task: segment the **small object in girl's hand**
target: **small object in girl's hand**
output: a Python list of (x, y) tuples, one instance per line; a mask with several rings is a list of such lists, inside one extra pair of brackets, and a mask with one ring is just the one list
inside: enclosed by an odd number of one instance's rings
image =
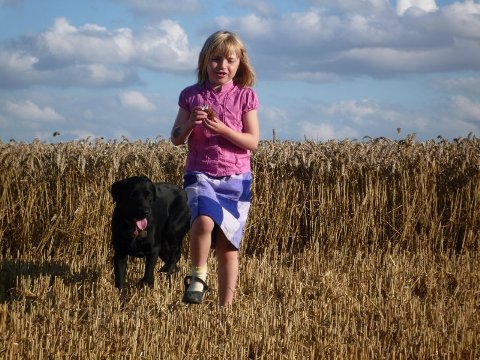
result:
[(213, 110), (207, 105), (203, 105), (205, 106), (202, 106), (201, 110), (206, 112), (207, 113), (207, 117), (209, 120), (213, 120), (215, 116), (215, 114)]

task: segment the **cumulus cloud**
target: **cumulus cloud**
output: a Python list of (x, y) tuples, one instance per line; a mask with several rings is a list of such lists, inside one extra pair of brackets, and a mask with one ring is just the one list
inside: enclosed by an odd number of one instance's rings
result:
[(170, 20), (165, 20), (154, 26), (147, 27), (138, 32), (125, 28), (111, 30), (95, 24), (88, 24), (78, 27), (73, 26), (66, 18), (57, 18), (53, 26), (40, 34), (18, 39), (0, 50), (0, 86), (9, 87), (22, 87), (39, 84), (66, 86), (107, 87), (131, 84), (139, 81), (135, 69), (143, 67), (157, 71), (180, 71), (191, 70), (194, 65), (191, 60), (196, 50), (190, 47), (186, 33), (179, 24)]
[(338, 128), (331, 124), (327, 123), (304, 123), (301, 128), (301, 129), (306, 139), (316, 141), (327, 141), (333, 139), (338, 139), (355, 138), (359, 136), (358, 132), (349, 126), (345, 126)]
[(331, 104), (329, 107), (325, 108), (325, 113), (334, 116), (347, 117), (351, 119), (355, 122), (361, 122), (361, 120), (378, 112), (379, 112), (379, 105), (369, 100), (347, 100)]
[(271, 133), (273, 137), (273, 132), (275, 131), (276, 136), (285, 137), (285, 135), (291, 133), (291, 125), (293, 122), (290, 117), (287, 110), (278, 107), (266, 106), (262, 106), (259, 110), (259, 117), (261, 118), (260, 125), (260, 129), (262, 134), (264, 138), (269, 138)]
[[(301, 137), (305, 136), (309, 139), (316, 140), (320, 140), (352, 138), (362, 138), (366, 136), (376, 137), (383, 136), (394, 138), (398, 135), (396, 131), (397, 128), (402, 128), (404, 133), (420, 132), (423, 135), (431, 130), (431, 119), (423, 114), (418, 112), (414, 112), (391, 105), (383, 104), (377, 101), (366, 99), (362, 100), (354, 99), (325, 103), (313, 103), (308, 106), (307, 112), (311, 114), (315, 114), (315, 120), (301, 122), (301, 126), (295, 130), (299, 132), (296, 136)], [(304, 116), (303, 118), (307, 119), (312, 118)]]
[(156, 110), (156, 106), (143, 94), (137, 91), (129, 91), (119, 94), (119, 100), (122, 106), (126, 108), (129, 108), (145, 112), (151, 112)]
[[(407, 11), (399, 17), (386, 0), (317, 0), (312, 2), (313, 7), (307, 10), (272, 16), (266, 7), (264, 12), (237, 17), (222, 16), (215, 19), (216, 28), (229, 28), (241, 34), (254, 57), (256, 69), (266, 78), (294, 79), (313, 82), (328, 82), (347, 77), (358, 76), (388, 77), (411, 73), (442, 72), (480, 69), (480, 4), (470, 1), (441, 7), (434, 12), (424, 11), (418, 14)], [(110, 29), (98, 24), (73, 25), (67, 18), (57, 18), (51, 27), (40, 33), (16, 39), (0, 49), (0, 86), (11, 88), (40, 84), (66, 86), (119, 87), (140, 82), (136, 70), (144, 68), (156, 71), (181, 72), (194, 70), (199, 47), (191, 45), (186, 32), (178, 22), (166, 19), (138, 30), (127, 28)], [(419, 7), (429, 11), (438, 8), (434, 0), (399, 1), (398, 7)], [(132, 6), (155, 7), (158, 1), (124, 0)], [(253, 6), (250, 0), (236, 0), (238, 5)], [(369, 7), (372, 11), (358, 11), (358, 7)]]
[(274, 7), (272, 4), (265, 0), (232, 0), (236, 5), (242, 8), (252, 9), (253, 10), (255, 14), (266, 15), (270, 15), (275, 12)]
[(343, 11), (348, 11), (358, 13), (376, 13), (390, 10), (390, 6), (388, 0), (328, 0), (310, 0), (311, 4), (318, 5), (324, 7), (339, 9)]
[(59, 114), (53, 109), (50, 107), (46, 106), (42, 108), (36, 104), (28, 100), (15, 102), (13, 101), (6, 101), (5, 105), (5, 109), (8, 115), (16, 119), (26, 120), (34, 122), (38, 121), (43, 122), (55, 123), (64, 120), (63, 116)]
[(202, 7), (200, 0), (184, 0), (180, 1), (176, 0), (164, 0), (160, 1), (156, 0), (115, 0), (118, 2), (125, 3), (129, 5), (136, 13), (143, 15), (150, 15), (154, 16), (163, 15), (166, 13), (193, 13), (199, 11)]
[(480, 40), (480, 3), (472, 1), (464, 1), (463, 3), (457, 2), (443, 8), (440, 15), (440, 19), (451, 33), (454, 36), (459, 39), (464, 39), (478, 41)]
[(286, 80), (300, 81), (316, 83), (324, 83), (339, 82), (342, 78), (338, 75), (333, 73), (321, 72), (299, 72), (295, 73), (291, 73), (281, 77)]
[(118, 29), (113, 31), (109, 31), (105, 28), (92, 24), (87, 24), (78, 28), (70, 24), (66, 18), (57, 18), (54, 23), (53, 27), (38, 35), (38, 38), (32, 39), (35, 47), (31, 49), (40, 58), (37, 67), (43, 69), (52, 67), (67, 66), (74, 62), (87, 63), (124, 63), (130, 60), (134, 53), (134, 47), (132, 33), (131, 29)]
[(270, 36), (267, 34), (271, 34), (271, 30), (273, 30), (274, 23), (271, 19), (264, 17), (259, 16), (255, 14), (250, 14), (245, 16), (237, 18), (233, 18), (226, 16), (221, 16), (216, 18), (216, 22), (219, 28), (226, 29), (239, 29), (242, 34), (248, 38), (251, 38), (257, 41), (265, 36)]
[[(443, 131), (436, 133), (439, 120), (434, 118), (432, 110), (428, 109), (424, 112), (412, 111), (395, 105), (369, 99), (351, 99), (347, 100), (328, 102), (321, 102), (313, 100), (281, 108), (261, 108), (259, 113), (262, 138), (269, 138), (273, 128), (278, 138), (289, 138), (325, 141), (332, 139), (360, 139), (366, 136), (376, 137), (383, 136), (398, 139), (397, 128), (403, 128), (403, 134), (416, 132), (421, 136), (435, 137)], [(442, 129), (450, 129), (449, 122), (442, 118), (441, 122), (446, 124)], [(441, 112), (449, 112), (446, 107)], [(444, 130), (443, 134), (449, 133)]]
[(174, 70), (190, 69), (192, 65), (189, 58), (192, 54), (186, 33), (178, 23), (170, 20), (163, 20), (158, 25), (146, 27), (136, 34), (129, 28), (120, 28), (112, 31), (94, 24), (88, 24), (77, 28), (70, 24), (66, 18), (57, 18), (52, 28), (42, 33), (34, 40), (36, 53), (39, 59), (35, 66), (39, 68), (49, 68), (51, 62), (55, 68), (76, 63), (128, 64), (147, 67), (159, 70), (163, 69)]
[[(450, 48), (422, 49), (413, 50), (401, 49), (394, 49), (386, 47), (370, 47), (346, 50), (338, 53), (333, 59), (326, 61), (323, 65), (324, 68), (333, 72), (340, 72), (356, 74), (362, 73), (380, 77), (391, 76), (397, 74), (440, 72), (458, 71), (468, 69), (480, 69), (480, 64), (477, 60), (480, 55), (480, 47), (472, 46), (459, 42)], [(469, 54), (468, 56), (460, 57), (459, 54)]]
[(165, 20), (156, 26), (150, 26), (144, 29), (141, 33), (137, 35), (138, 39), (136, 42), (136, 57), (132, 60), (141, 66), (156, 70), (178, 71), (187, 70), (192, 70), (195, 66), (195, 62), (191, 59), (196, 59), (198, 55), (198, 49), (194, 47), (190, 47), (188, 37), (183, 28), (176, 22), (169, 20)]
[(67, 66), (62, 65), (58, 67), (42, 68), (38, 68), (39, 58), (22, 50), (18, 50), (0, 49), (0, 87), (9, 88), (20, 88), (35, 85), (46, 85), (66, 87), (74, 86), (95, 87), (105, 87), (120, 86), (138, 82), (138, 76), (130, 69), (115, 65), (95, 64), (79, 64), (74, 62)]
[(464, 96), (453, 96), (452, 99), (453, 108), (456, 116), (461, 118), (467, 121), (475, 123), (480, 126), (480, 101), (476, 101)]
[[(308, 74), (335, 74), (339, 76), (359, 76), (388, 77), (412, 73), (445, 72), (463, 70), (480, 70), (480, 64), (477, 60), (480, 56), (480, 4), (473, 2), (456, 3), (439, 8), (434, 1), (410, 1), (407, 5), (425, 9), (418, 13), (408, 11), (399, 17), (385, 0), (371, 1), (346, 0), (340, 1), (313, 1), (317, 6), (301, 12), (285, 13), (278, 17), (262, 17), (255, 15), (248, 15), (240, 17), (222, 17), (217, 19), (219, 26), (231, 28), (245, 36), (255, 55), (256, 63), (264, 69), (264, 76), (285, 78), (298, 76), (299, 73)], [(365, 5), (378, 10), (375, 12), (357, 12), (354, 4)], [(324, 8), (327, 4), (336, 7), (336, 11), (329, 11)], [(318, 81), (323, 82), (325, 76), (320, 76)]]
[[(413, 131), (424, 132), (425, 136), (455, 133), (460, 123), (463, 129), (479, 129), (478, 118), (480, 83), (476, 73), (480, 68), (480, 5), (478, 1), (455, 1), (448, 5), (439, 5), (433, 0), (399, 0), (396, 7), (391, 0), (310, 0), (292, 5), (295, 9), (272, 1), (232, 0), (227, 6), (242, 7), (241, 16), (222, 16), (214, 18), (199, 0), (176, 1), (132, 0), (114, 0), (118, 3), (126, 4), (137, 13), (154, 15), (149, 25), (137, 28), (113, 27), (107, 23), (76, 23), (66, 18), (57, 18), (43, 31), (5, 40), (0, 43), (0, 88), (4, 89), (0, 106), (0, 122), (4, 136), (26, 136), (11, 125), (13, 120), (26, 124), (40, 133), (38, 124), (47, 123), (45, 134), (50, 134), (48, 121), (63, 121), (62, 136), (94, 134), (112, 138), (120, 134), (135, 137), (150, 133), (152, 126), (168, 135), (176, 110), (176, 93), (160, 97), (135, 91), (117, 90), (146, 82), (151, 84), (163, 75), (154, 74), (148, 79), (140, 79), (140, 75), (161, 72), (184, 76), (181, 81), (193, 78), (193, 72), (201, 43), (192, 43), (185, 29), (189, 29), (195, 37), (223, 27), (239, 33), (247, 45), (260, 82), (262, 105), (259, 111), (262, 135), (268, 137), (274, 128), (278, 137), (302, 139), (305, 134), (319, 140), (331, 138), (396, 135), (396, 127), (402, 127), (403, 134)], [(436, 106), (427, 104), (420, 110), (410, 110), (420, 103), (399, 105), (402, 100), (394, 94), (381, 95), (382, 99), (390, 99), (388, 105), (372, 97), (378, 96), (378, 89), (363, 95), (358, 89), (361, 83), (378, 84), (375, 79), (409, 79), (411, 74), (424, 83), (441, 92), (442, 100)], [(169, 13), (195, 11), (199, 16), (194, 19), (182, 16), (176, 21), (166, 18)], [(98, 88), (115, 87), (114, 92), (100, 91), (76, 92), (75, 87)], [(284, 84), (289, 90), (280, 95), (270, 93), (272, 84)], [(47, 86), (63, 89), (50, 98), (41, 95)], [(141, 121), (131, 124), (131, 112), (124, 109), (132, 109)], [(330, 102), (311, 104), (326, 93)], [(353, 78), (357, 81), (352, 87), (357, 99), (345, 84)], [(20, 4), (21, 0), (3, 0), (2, 5)], [(431, 89), (425, 89), (428, 101), (435, 97)], [(453, 72), (461, 72), (462, 77), (454, 77)], [(310, 82), (304, 89), (299, 83)], [(328, 88), (328, 83), (336, 83), (335, 87)], [(323, 84), (315, 88), (311, 83)], [(162, 115), (155, 111), (161, 107)], [(73, 120), (70, 126), (65, 119)]]
[(310, 140), (321, 141), (326, 141), (330, 139), (333, 139), (337, 137), (335, 131), (334, 127), (330, 124), (323, 123), (317, 124), (311, 123), (307, 123), (302, 126), (302, 130), (304, 134), (309, 134), (305, 136)]
[(445, 79), (438, 79), (433, 82), (433, 86), (438, 90), (449, 91), (453, 91), (467, 94), (476, 95), (480, 97), (480, 76), (464, 76), (462, 77), (457, 77)]
[(431, 11), (435, 11), (439, 8), (438, 7), (435, 0), (397, 0), (397, 12), (399, 15), (403, 15), (408, 9), (413, 8), (428, 12)]

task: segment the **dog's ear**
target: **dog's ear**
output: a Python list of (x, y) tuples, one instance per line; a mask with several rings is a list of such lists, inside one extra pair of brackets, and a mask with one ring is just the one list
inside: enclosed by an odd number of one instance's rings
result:
[(120, 199), (124, 188), (125, 182), (125, 180), (121, 180), (114, 182), (111, 187), (110, 191), (114, 202), (118, 202)]

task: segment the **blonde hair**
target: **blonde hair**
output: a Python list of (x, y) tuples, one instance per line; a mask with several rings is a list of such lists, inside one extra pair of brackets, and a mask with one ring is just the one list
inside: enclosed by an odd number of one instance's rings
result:
[(221, 55), (226, 57), (231, 56), (232, 52), (236, 53), (240, 61), (239, 67), (233, 81), (238, 85), (244, 87), (254, 86), (256, 78), (255, 73), (249, 59), (246, 48), (243, 43), (237, 35), (228, 31), (217, 31), (208, 37), (205, 42), (199, 55), (198, 62), (197, 75), (198, 83), (205, 83), (208, 79), (207, 69), (208, 61), (213, 57), (217, 55)]

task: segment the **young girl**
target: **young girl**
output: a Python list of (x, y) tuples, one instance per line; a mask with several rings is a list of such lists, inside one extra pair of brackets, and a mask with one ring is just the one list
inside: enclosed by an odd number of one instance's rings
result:
[(198, 82), (184, 89), (179, 96), (179, 110), (171, 134), (172, 144), (179, 145), (188, 140), (188, 153), (184, 181), (184, 187), (188, 196), (189, 205), (192, 211), (190, 237), (191, 275), (185, 278), (184, 302), (198, 304), (202, 302), (204, 294), (207, 289), (207, 264), (210, 248), (215, 249), (218, 265), (218, 278), (219, 306), (227, 306), (232, 303), (238, 275), (238, 252), (250, 204), (250, 188), (251, 182), (250, 151), (257, 148), (259, 140), (259, 130), (257, 114), (259, 103), (255, 92), (251, 87), (255, 81), (255, 74), (249, 60), (245, 46), (236, 34), (226, 31), (218, 31), (211, 35), (206, 41), (199, 55), (197, 74)]

